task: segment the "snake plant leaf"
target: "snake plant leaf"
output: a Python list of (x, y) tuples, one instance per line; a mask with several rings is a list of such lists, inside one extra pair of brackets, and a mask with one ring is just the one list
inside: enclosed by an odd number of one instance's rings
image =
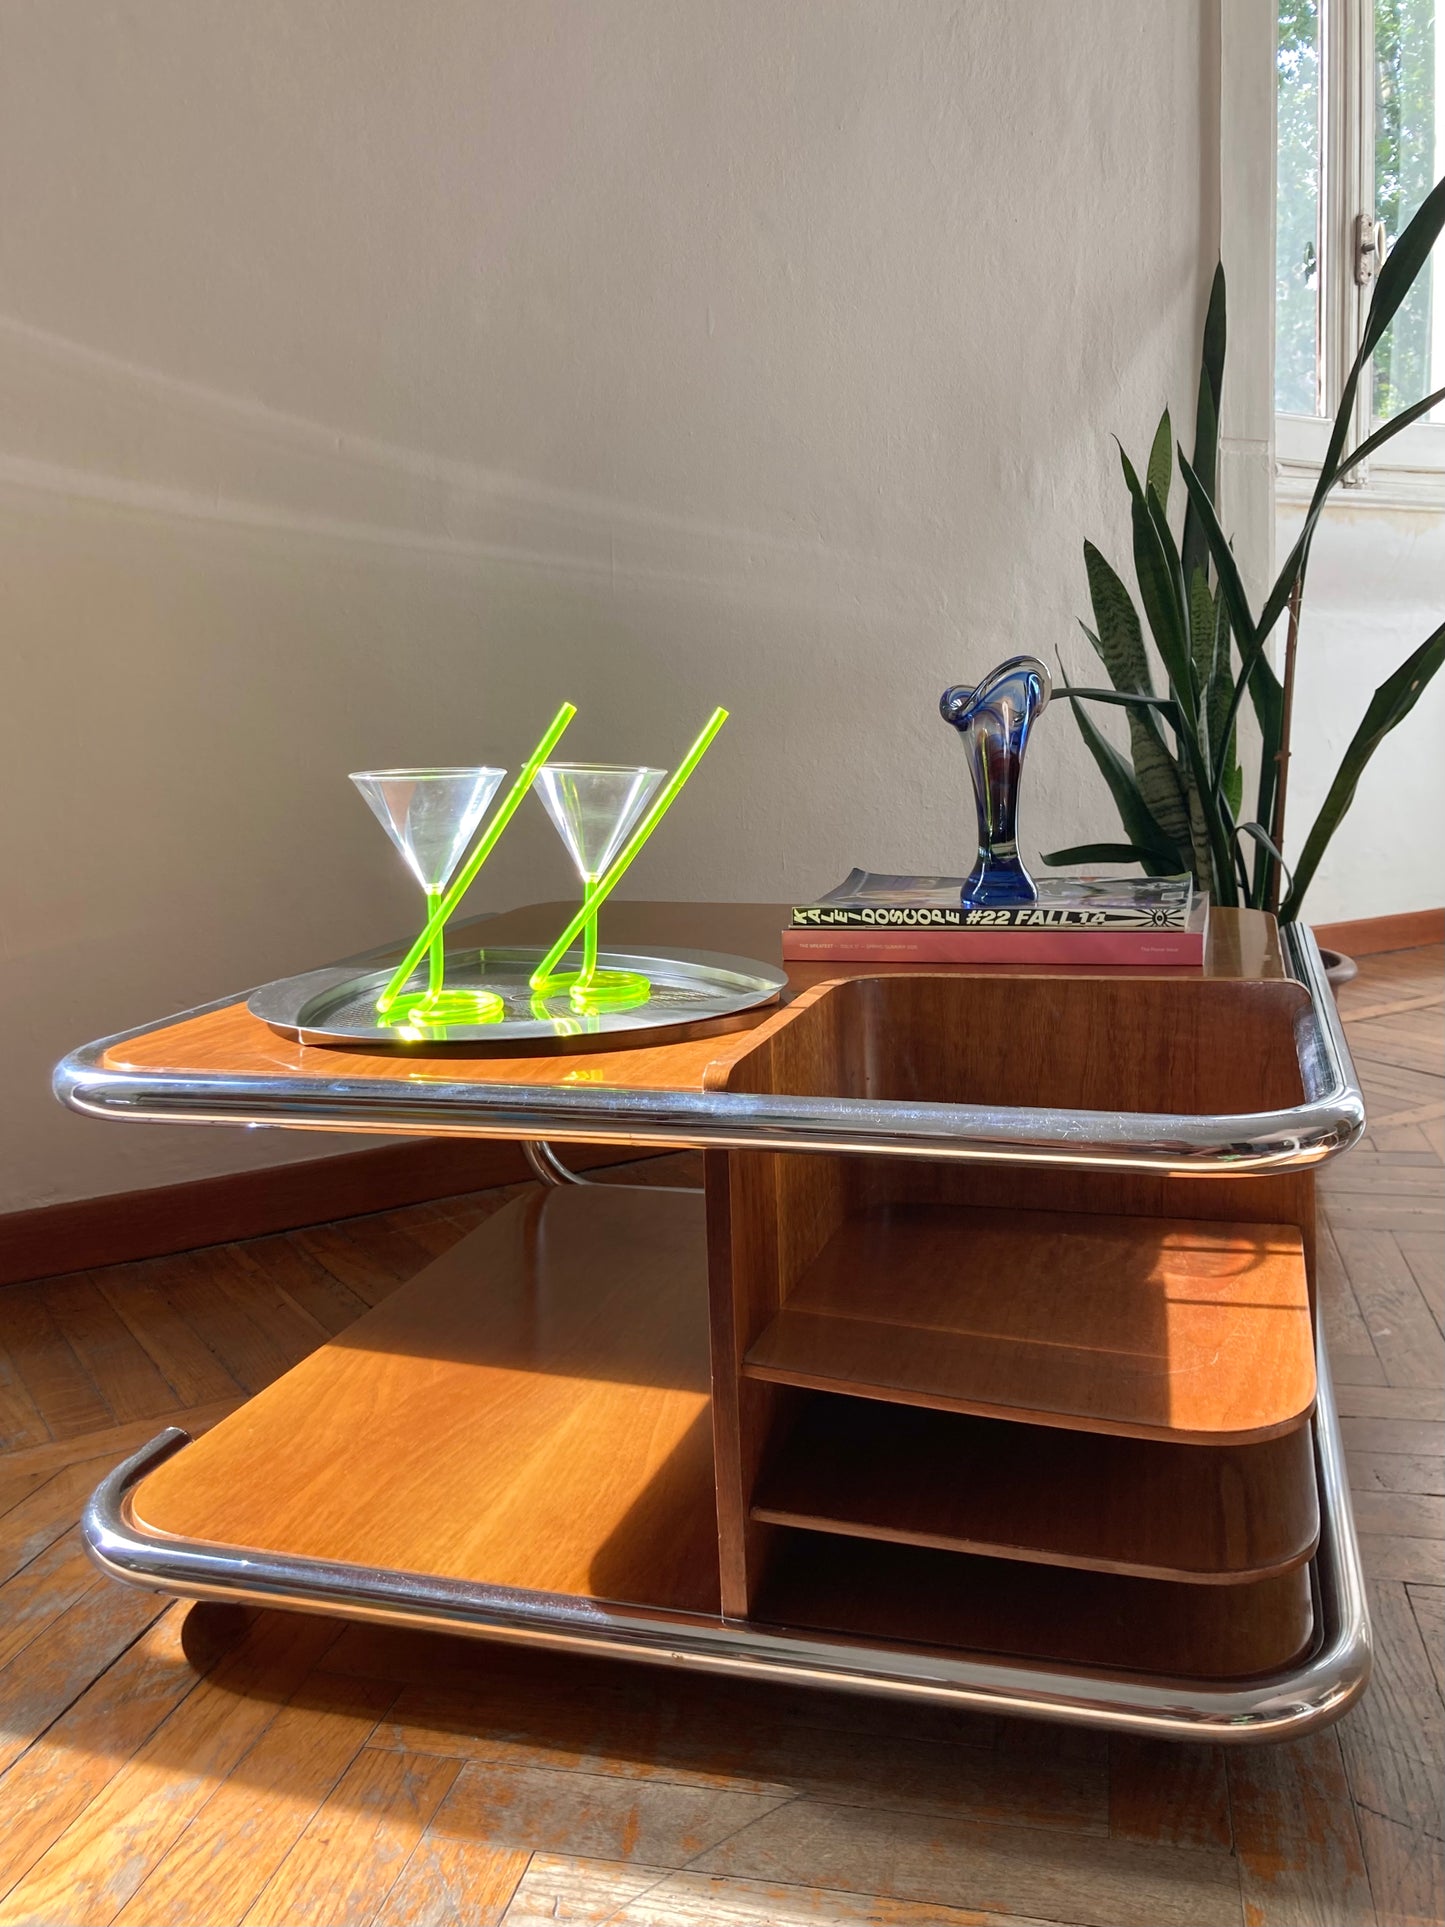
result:
[[(1267, 772), (1278, 749), (1283, 705), (1281, 688), (1264, 654), (1266, 637), (1254, 620), (1231, 547), (1201, 482), (1181, 449), (1178, 460), (1187, 491), (1204, 527), (1219, 586), (1240, 651), (1241, 667), (1223, 716), (1210, 719), (1226, 740), (1234, 733), (1238, 708), (1248, 687), (1262, 731), (1262, 771)], [(1216, 794), (1222, 793), (1225, 763), (1216, 762), (1213, 779)], [(1269, 820), (1269, 811), (1262, 806), (1258, 813), (1261, 820)]]
[[(1305, 514), (1304, 521), (1262, 612), (1259, 627), (1267, 634), (1288, 602), (1295, 581), (1306, 566), (1315, 529), (1333, 484), (1372, 456), (1391, 439), (1445, 401), (1445, 389), (1438, 389), (1386, 421), (1343, 459), (1332, 441), (1328, 481), (1324, 467)], [(1341, 419), (1352, 403), (1358, 370), (1353, 371), (1341, 404)]]
[(1139, 617), (1126, 585), (1096, 546), (1086, 540), (1084, 544), (1085, 566), (1097, 634), (1090, 632), (1115, 689), (1153, 694), (1153, 685)]
[(1227, 887), (1221, 884), (1215, 863), (1210, 819), (1206, 811), (1205, 793), (1197, 786), (1191, 786), (1188, 797), (1190, 849), (1192, 856), (1192, 867), (1199, 889), (1211, 891), (1217, 902), (1233, 904), (1233, 878)]
[[(1213, 405), (1206, 375), (1201, 371), (1197, 414), (1195, 459), (1196, 469), (1212, 500), (1217, 466), (1217, 426), (1213, 414)], [(1181, 545), (1181, 557), (1187, 580), (1192, 581), (1195, 572), (1208, 566), (1208, 544), (1203, 528), (1192, 502), (1186, 494), (1185, 512)]]
[(1223, 595), (1211, 589), (1204, 568), (1197, 570), (1190, 586), (1191, 642), (1203, 689), (1202, 709), (1208, 733), (1211, 771), (1223, 771), (1221, 791), (1233, 816), (1238, 814), (1242, 798), (1242, 772), (1236, 754), (1236, 731), (1225, 727), (1232, 690), (1229, 614)]
[(1206, 570), (1200, 567), (1188, 581), (1188, 604), (1190, 648), (1196, 683), (1200, 693), (1199, 706), (1204, 735), (1209, 742), (1211, 769), (1214, 764), (1214, 732), (1209, 728), (1210, 706), (1215, 663), (1215, 648), (1217, 625), (1216, 597), (1210, 587)]
[(1158, 497), (1162, 508), (1167, 511), (1169, 489), (1173, 459), (1173, 444), (1169, 413), (1166, 407), (1161, 416), (1151, 448), (1146, 468), (1146, 487), (1151, 488)]
[[(1153, 683), (1138, 614), (1127, 587), (1100, 551), (1086, 540), (1084, 554), (1092, 608), (1098, 628), (1096, 633), (1083, 624), (1117, 691), (1143, 697), (1153, 696)], [(1130, 706), (1129, 721), (1132, 760), (1139, 787), (1152, 816), (1176, 844), (1187, 837), (1188, 819), (1184, 785), (1177, 763), (1161, 733), (1158, 716), (1147, 707)]]
[[(1275, 797), (1279, 779), (1279, 751), (1283, 740), (1284, 696), (1282, 684), (1268, 660), (1261, 654), (1256, 663), (1250, 680), (1250, 693), (1259, 728), (1260, 756), (1256, 794), (1255, 819), (1265, 823), (1273, 822)], [(1261, 848), (1256, 851), (1254, 882), (1251, 901), (1258, 907), (1264, 905), (1268, 892), (1268, 854)], [(1242, 796), (1242, 776), (1238, 786)]]
[[(1211, 733), (1211, 766), (1216, 770), (1223, 769), (1222, 794), (1232, 816), (1237, 818), (1242, 804), (1243, 772), (1237, 755), (1237, 731), (1224, 727), (1232, 688), (1231, 631), (1228, 612), (1222, 593), (1215, 596), (1216, 626), (1208, 705)], [(1266, 659), (1263, 665), (1272, 679), (1274, 674)], [(1258, 700), (1267, 700), (1267, 694)]]
[[(1226, 277), (1221, 261), (1216, 267), (1212, 281), (1202, 340), (1201, 361), (1201, 375), (1207, 380), (1215, 421), (1217, 422), (1221, 407), (1227, 343), (1226, 310)], [(1196, 445), (1196, 459), (1201, 451)]]
[(1289, 867), (1273, 839), (1258, 821), (1247, 821), (1236, 825), (1236, 836), (1249, 835), (1281, 869), (1288, 883), (1292, 884), (1293, 878)]
[(1223, 790), (1224, 799), (1232, 814), (1237, 816), (1242, 805), (1243, 795), (1243, 768), (1235, 756), (1226, 767)]
[[(1217, 475), (1218, 427), (1221, 406), (1226, 342), (1226, 291), (1223, 264), (1216, 265), (1204, 327), (1196, 415), (1193, 466), (1212, 502), (1215, 494)], [(1195, 570), (1207, 564), (1208, 544), (1192, 502), (1186, 502), (1181, 552), (1186, 581), (1192, 581)]]
[(1233, 735), (1225, 733), (1224, 724), (1232, 682), (1231, 667), (1231, 631), (1228, 609), (1222, 594), (1212, 590), (1202, 571), (1196, 579), (1195, 596), (1201, 617), (1205, 614), (1205, 600), (1214, 617), (1209, 652), (1207, 708), (1211, 731), (1211, 765), (1216, 768), (1232, 754)]
[(1389, 250), (1377, 276), (1366, 322), (1360, 356), (1361, 363), (1372, 353), (1416, 279), (1445, 223), (1445, 175), (1422, 201), (1414, 216)]
[[(1135, 781), (1148, 813), (1177, 849), (1197, 847), (1191, 804), (1193, 795), (1173, 757), (1169, 755), (1158, 732), (1158, 719), (1167, 720), (1178, 739), (1184, 727), (1175, 699), (1121, 690), (1074, 687), (1070, 691), (1072, 697), (1126, 708), (1131, 732), (1131, 751)], [(1199, 873), (1202, 887), (1208, 887), (1209, 868), (1207, 864)]]
[(1210, 556), (1229, 614), (1230, 622), (1242, 651), (1256, 640), (1257, 628), (1230, 543), (1220, 524), (1211, 497), (1180, 447), (1178, 454), (1179, 465), (1191, 503), (1195, 508), (1205, 532)]
[(1132, 515), (1135, 568), (1146, 617), (1172, 687), (1191, 729), (1197, 721), (1197, 693), (1193, 687), (1184, 618), (1175, 572), (1149, 503), (1142, 492), (1133, 494)]
[(1176, 700), (1171, 696), (1161, 696), (1111, 688), (1070, 686), (1072, 696), (1094, 700), (1109, 705), (1156, 711), (1166, 717), (1177, 730), (1181, 721)]
[(1384, 737), (1406, 717), (1445, 659), (1445, 624), (1440, 625), (1375, 692), (1350, 743), (1296, 863), (1291, 887), (1280, 912), (1281, 922), (1293, 920), (1332, 835), (1352, 804), (1361, 774)]
[(1440, 388), (1394, 416), (1384, 423), (1340, 463), (1338, 473), (1342, 477), (1352, 469), (1372, 456), (1377, 450), (1405, 428), (1429, 413), (1445, 399), (1445, 388)]
[[(1197, 694), (1192, 685), (1193, 668), (1188, 649), (1179, 558), (1151, 490), (1147, 499), (1138, 490), (1137, 479), (1122, 452), (1127, 477), (1133, 477), (1132, 497), (1136, 564), (1145, 606), (1184, 723), (1177, 734), (1192, 780), (1185, 793), (1211, 794), (1208, 754), (1199, 740)], [(1215, 798), (1203, 818), (1212, 860), (1200, 877), (1201, 888), (1211, 869), (1216, 901), (1225, 907), (1235, 903), (1231, 845)], [(1120, 805), (1125, 827), (1137, 843), (1148, 843), (1150, 838), (1136, 830)], [(1096, 760), (1109, 781), (1106, 763), (1095, 749)], [(1074, 713), (1084, 731), (1083, 712), (1075, 702)], [(1188, 848), (1194, 848), (1194, 824), (1191, 818)], [(1111, 745), (1103, 744), (1108, 754), (1123, 764)], [(1136, 796), (1139, 792), (1130, 772), (1124, 767)]]
[[(1259, 626), (1261, 634), (1267, 634), (1289, 601), (1295, 583), (1305, 570), (1316, 524), (1332, 487), (1353, 463), (1343, 455), (1351, 425), (1358, 383), (1369, 358), (1426, 261), (1445, 223), (1445, 179), (1443, 175), (1423, 201), (1390, 251), (1377, 276), (1360, 348), (1345, 379), (1329, 443), (1302, 527), (1262, 611)], [(1398, 416), (1384, 427), (1392, 434), (1405, 424)]]
[[(1096, 843), (1076, 846), (1044, 854), (1040, 858), (1045, 864), (1055, 867), (1070, 864), (1091, 862), (1112, 863), (1126, 863), (1137, 862), (1147, 865), (1153, 861), (1153, 852), (1130, 843)], [(1163, 874), (1152, 870), (1149, 874)]]
[(1191, 715), (1197, 728), (1201, 712), (1201, 686), (1194, 668), (1190, 629), (1189, 603), (1180, 554), (1161, 502), (1151, 488), (1146, 487), (1146, 506), (1155, 529), (1167, 571), (1172, 604), (1177, 616), (1182, 661), (1185, 667), (1188, 688), (1181, 700), (1186, 712)]
[(1175, 874), (1190, 867), (1182, 858), (1178, 846), (1152, 815), (1129, 763), (1099, 729), (1074, 695), (1061, 668), (1061, 682), (1068, 696), (1080, 732), (1115, 801), (1124, 830), (1134, 846), (1147, 854), (1139, 858), (1149, 875)]

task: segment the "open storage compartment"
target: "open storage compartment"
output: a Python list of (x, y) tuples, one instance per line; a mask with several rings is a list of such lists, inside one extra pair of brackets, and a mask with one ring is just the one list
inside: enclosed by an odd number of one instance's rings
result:
[[(1151, 1665), (1127, 1625), (1148, 1622), (1164, 1668), (1229, 1675), (1287, 1663), (1309, 1640), (1308, 1573), (1319, 1521), (1309, 1425), (1315, 1391), (1312, 1318), (1313, 1194), (1308, 1174), (1188, 1179), (1155, 1172), (878, 1156), (711, 1153), (708, 1172), (715, 1436), (724, 1613), (823, 1624), (879, 1636), (1011, 1651), (1043, 1650), (1084, 1661), (1117, 1636), (1110, 1664)], [(727, 1075), (728, 1091), (1112, 1113), (1248, 1113), (1298, 1104), (1303, 1094), (1295, 1032), (1309, 998), (1289, 982), (908, 974), (827, 984), (765, 1027)]]
[(1310, 1645), (1316, 1629), (1308, 1569), (1229, 1589), (1074, 1570), (1043, 1571), (1037, 1566), (893, 1544), (860, 1545), (857, 1540), (820, 1534), (781, 1535), (755, 1604), (754, 1619), (824, 1632), (903, 1642), (910, 1645), (1178, 1678), (1242, 1679), (1275, 1671), (1297, 1661)]
[(1217, 1449), (1123, 1438), (953, 1415), (856, 1397), (803, 1393), (776, 1438), (754, 1485), (749, 1516), (766, 1524), (1033, 1563), (1187, 1583), (1234, 1585), (1291, 1572), (1311, 1558), (1320, 1536), (1311, 1433), (1305, 1426), (1258, 1445)]
[(445, 1585), (485, 1586), (513, 1598), (576, 1598), (599, 1623), (631, 1609), (715, 1615), (718, 1595), (701, 1200), (687, 1192), (600, 1185), (522, 1194), (362, 1317), (139, 1482), (128, 1504), (137, 1526), (175, 1542), (207, 1541), (242, 1549), (247, 1560), (281, 1559), (374, 1573), (426, 1575)]

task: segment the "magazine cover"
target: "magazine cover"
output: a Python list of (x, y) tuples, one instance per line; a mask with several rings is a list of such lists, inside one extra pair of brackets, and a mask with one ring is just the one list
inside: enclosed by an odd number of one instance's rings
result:
[(844, 881), (813, 904), (794, 906), (791, 922), (794, 929), (859, 929), (894, 928), (1060, 930), (1163, 930), (1187, 928), (1192, 901), (1192, 879), (1186, 874), (1161, 878), (1075, 877), (1039, 881), (1035, 903), (1007, 907), (964, 910), (960, 902), (963, 877), (891, 875), (854, 869)]

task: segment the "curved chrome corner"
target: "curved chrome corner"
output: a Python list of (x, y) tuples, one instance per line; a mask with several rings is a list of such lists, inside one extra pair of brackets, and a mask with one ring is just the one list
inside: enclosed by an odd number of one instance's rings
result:
[(1297, 1050), (1308, 1102), (1323, 1115), (1333, 1114), (1341, 1139), (1335, 1150), (1348, 1149), (1364, 1132), (1366, 1121), (1364, 1102), (1340, 1015), (1314, 933), (1308, 926), (1292, 923), (1280, 927), (1281, 946), (1292, 977), (1304, 986), (1310, 997), (1309, 1011), (1302, 1012), (1296, 1028)]
[(1373, 1667), (1374, 1644), (1344, 1452), (1325, 1337), (1320, 1322), (1316, 1342), (1317, 1391), (1314, 1430), (1321, 1519), (1320, 1543), (1313, 1563), (1321, 1630), (1316, 1659), (1312, 1662), (1310, 1693), (1318, 1712), (1309, 1725), (1322, 1725), (1340, 1717), (1363, 1694)]
[(143, 1478), (190, 1441), (184, 1432), (171, 1427), (116, 1468), (97, 1488), (82, 1517), (83, 1538), (95, 1562), (113, 1578), (183, 1596), (303, 1610), (737, 1675), (931, 1702), (1191, 1742), (1253, 1743), (1298, 1737), (1341, 1716), (1364, 1689), (1372, 1662), (1370, 1628), (1327, 1361), (1320, 1345), (1316, 1431), (1321, 1517), (1320, 1545), (1313, 1563), (1318, 1627), (1312, 1651), (1301, 1663), (1266, 1678), (1217, 1684), (974, 1656), (676, 1613), (613, 1606), (600, 1602), (156, 1536), (135, 1524), (128, 1496)]

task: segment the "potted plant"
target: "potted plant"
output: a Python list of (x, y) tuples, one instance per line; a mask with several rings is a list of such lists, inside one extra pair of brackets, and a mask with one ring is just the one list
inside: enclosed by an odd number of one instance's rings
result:
[[(1109, 676), (1110, 688), (1064, 686), (1082, 735), (1115, 799), (1127, 842), (1075, 846), (1045, 855), (1045, 863), (1138, 862), (1151, 876), (1189, 871), (1217, 906), (1262, 908), (1294, 920), (1324, 851), (1353, 799), (1361, 773), (1379, 744), (1407, 715), (1445, 657), (1445, 624), (1435, 630), (1374, 692), (1291, 872), (1282, 855), (1291, 750), (1291, 724), (1301, 608), (1312, 539), (1328, 495), (1349, 471), (1445, 398), (1444, 388), (1398, 413), (1348, 453), (1346, 444), (1357, 388), (1374, 349), (1422, 269), (1445, 221), (1445, 182), (1438, 182), (1391, 250), (1377, 278), (1360, 349), (1346, 380), (1325, 457), (1300, 532), (1258, 615), (1252, 609), (1216, 509), (1216, 477), (1226, 332), (1224, 273), (1216, 268), (1204, 329), (1192, 459), (1175, 443), (1167, 409), (1161, 417), (1142, 480), (1121, 447), (1120, 454), (1131, 503), (1134, 568), (1140, 601), (1162, 672), (1163, 693), (1158, 693), (1138, 609), (1121, 576), (1091, 542), (1083, 545), (1094, 624), (1081, 624)], [(1259, 730), (1261, 754), (1255, 807), (1246, 815), (1236, 742), (1239, 711), (1247, 695)], [(1131, 754), (1127, 758), (1100, 732), (1086, 704), (1118, 704), (1127, 710)], [(1178, 542), (1168, 522), (1171, 473), (1176, 459), (1186, 499)], [(1287, 621), (1281, 677), (1267, 658), (1266, 646), (1282, 615)]]

